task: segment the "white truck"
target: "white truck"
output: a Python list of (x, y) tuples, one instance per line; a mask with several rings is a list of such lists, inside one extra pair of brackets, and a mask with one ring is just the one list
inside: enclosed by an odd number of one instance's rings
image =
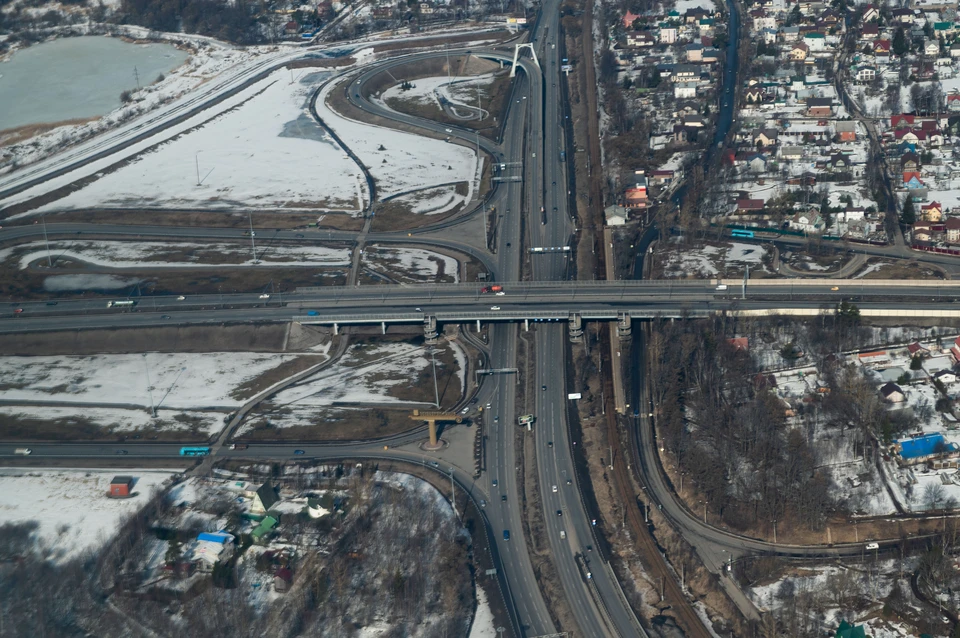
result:
[(21, 455), (28, 455), (32, 454), (32, 450), (29, 448), (16, 448), (14, 452), (14, 454)]

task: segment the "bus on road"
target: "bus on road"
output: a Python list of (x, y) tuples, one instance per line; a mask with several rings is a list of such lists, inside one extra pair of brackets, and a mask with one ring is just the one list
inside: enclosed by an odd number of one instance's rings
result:
[(182, 447), (180, 451), (180, 456), (205, 456), (210, 454), (210, 447)]

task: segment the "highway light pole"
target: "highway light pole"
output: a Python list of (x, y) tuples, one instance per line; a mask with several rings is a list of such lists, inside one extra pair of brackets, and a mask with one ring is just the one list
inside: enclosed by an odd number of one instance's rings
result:
[(48, 268), (52, 268), (52, 261), (49, 244), (46, 226), (45, 221), (45, 216), (41, 216), (45, 244), (47, 253), (48, 261)]

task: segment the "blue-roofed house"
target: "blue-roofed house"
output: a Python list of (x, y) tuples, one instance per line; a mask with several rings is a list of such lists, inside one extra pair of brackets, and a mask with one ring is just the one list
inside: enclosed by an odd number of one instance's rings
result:
[(893, 448), (898, 454), (900, 465), (913, 465), (921, 463), (933, 462), (938, 465), (948, 460), (960, 458), (960, 447), (955, 443), (946, 441), (943, 435), (938, 433), (934, 433), (897, 440)]

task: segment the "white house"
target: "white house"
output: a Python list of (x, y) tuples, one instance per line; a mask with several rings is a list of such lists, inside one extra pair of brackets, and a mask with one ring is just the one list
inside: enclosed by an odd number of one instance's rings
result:
[(604, 208), (604, 213), (607, 226), (624, 226), (628, 218), (628, 210), (624, 207), (617, 205), (612, 205)]
[(674, 96), (679, 99), (686, 98), (695, 98), (697, 95), (697, 82), (679, 82), (674, 85)]
[(826, 50), (826, 39), (823, 33), (815, 32), (809, 32), (803, 35), (803, 41), (808, 47), (811, 52), (822, 51)]
[(221, 531), (214, 533), (200, 533), (194, 544), (192, 554), (192, 560), (199, 563), (199, 570), (208, 572), (212, 571), (215, 564), (230, 557), (233, 553), (235, 545), (234, 535)]
[(673, 44), (677, 42), (678, 31), (676, 27), (661, 27), (659, 31), (659, 41), (664, 44)]

